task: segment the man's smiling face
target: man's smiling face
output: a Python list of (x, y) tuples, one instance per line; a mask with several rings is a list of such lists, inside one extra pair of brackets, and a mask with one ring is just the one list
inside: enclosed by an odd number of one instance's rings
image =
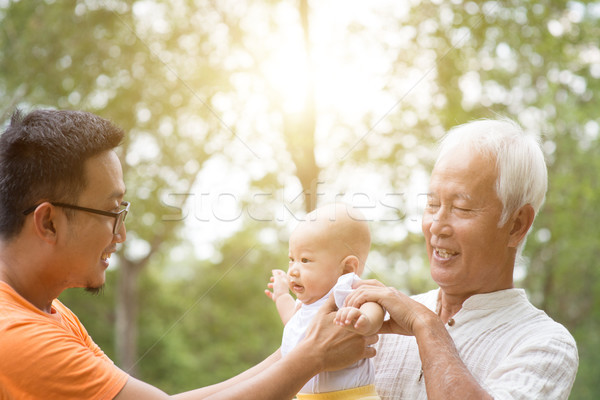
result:
[(428, 203), (422, 221), (422, 228), (426, 241), (432, 277), (446, 293), (467, 296), (512, 287), (512, 266), (508, 246), (510, 223), (498, 228), (502, 208), (502, 204), (496, 193), (495, 185), (497, 176), (495, 160), (485, 157), (466, 147), (458, 147), (438, 161), (432, 173), (428, 196)]

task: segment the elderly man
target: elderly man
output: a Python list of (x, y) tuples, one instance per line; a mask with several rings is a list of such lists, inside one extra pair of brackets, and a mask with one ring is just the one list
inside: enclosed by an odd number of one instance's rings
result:
[(480, 120), (454, 128), (444, 138), (431, 176), (427, 203), (422, 222), (432, 277), (440, 288), (411, 298), (376, 281), (366, 281), (346, 302), (356, 306), (368, 301), (376, 301), (389, 312), (391, 318), (383, 325), (381, 339), (376, 348), (376, 386), (383, 399), (567, 399), (574, 381), (578, 365), (578, 356), (575, 341), (565, 328), (534, 307), (527, 299), (524, 291), (513, 287), (513, 269), (528, 232), (544, 199), (547, 186), (547, 172), (542, 152), (536, 140), (523, 134), (519, 126), (510, 120)]
[[(71, 111), (37, 110), (22, 118), (17, 112), (0, 141), (0, 399), (143, 399), (148, 400), (169, 398), (163, 391), (130, 376), (115, 366), (92, 340), (75, 315), (56, 298), (69, 287), (84, 287), (94, 291), (103, 285), (111, 254), (126, 237), (125, 221), (130, 205), (124, 200), (125, 190), (121, 165), (113, 149), (122, 139), (123, 131), (107, 121), (89, 113)], [(337, 369), (374, 354), (374, 350), (366, 346), (375, 342), (377, 337), (364, 338), (333, 325), (333, 315), (324, 307), (306, 337), (284, 360), (278, 352), (256, 367), (224, 383), (174, 396), (181, 399), (289, 399), (314, 375), (325, 370)]]

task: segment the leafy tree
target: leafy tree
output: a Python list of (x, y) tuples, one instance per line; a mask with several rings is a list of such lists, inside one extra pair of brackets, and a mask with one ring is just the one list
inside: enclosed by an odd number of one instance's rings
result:
[(138, 277), (153, 255), (169, 243), (180, 223), (174, 218), (166, 223), (161, 223), (164, 213), (174, 213), (161, 202), (165, 190), (187, 193), (193, 184), (195, 176), (208, 156), (205, 148), (211, 145), (212, 138), (223, 131), (223, 123), (215, 118), (209, 105), (213, 92), (212, 87), (222, 81), (222, 75), (203, 58), (190, 55), (180, 64), (171, 61), (175, 56), (164, 46), (193, 31), (195, 41), (209, 43), (208, 32), (198, 30), (193, 20), (172, 21), (166, 34), (145, 27), (135, 13), (135, 6), (122, 2), (106, 4), (100, 3), (27, 1), (23, 2), (10, 2), (2, 11), (0, 71), (0, 93), (4, 93), (2, 104), (3, 115), (7, 115), (15, 104), (85, 109), (111, 119), (128, 132), (120, 151), (127, 187), (134, 189), (127, 194), (133, 205), (128, 225), (136, 251), (121, 253), (116, 306), (116, 354), (121, 366), (135, 375), (138, 301)]

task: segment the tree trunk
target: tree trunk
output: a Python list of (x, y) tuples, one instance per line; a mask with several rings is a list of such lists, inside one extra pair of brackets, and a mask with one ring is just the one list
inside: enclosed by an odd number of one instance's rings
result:
[(316, 116), (314, 78), (310, 46), (309, 23), (308, 15), (309, 9), (307, 0), (300, 0), (299, 7), (300, 18), (304, 34), (306, 63), (308, 80), (304, 105), (298, 114), (284, 114), (284, 135), (288, 149), (296, 168), (296, 175), (300, 181), (303, 191), (305, 211), (308, 213), (317, 207), (318, 195), (318, 180), (320, 169), (316, 162), (315, 155), (315, 140)]
[(137, 364), (137, 347), (138, 331), (137, 320), (138, 310), (139, 288), (138, 283), (140, 272), (142, 270), (141, 266), (125, 259), (122, 259), (117, 286), (116, 313), (115, 341), (118, 365), (132, 376), (136, 376), (138, 371)]
[[(167, 238), (171, 237), (181, 222), (171, 221), (157, 231), (155, 236), (151, 238), (149, 253), (144, 257), (134, 261), (127, 258), (121, 253), (117, 286), (115, 312), (116, 316), (115, 331), (115, 343), (117, 363), (121, 369), (136, 377), (139, 371), (138, 342), (139, 284), (140, 276), (152, 258), (160, 249)], [(187, 190), (188, 193), (193, 186), (200, 167), (186, 177), (189, 183)], [(180, 199), (179, 209), (182, 209), (185, 199)]]

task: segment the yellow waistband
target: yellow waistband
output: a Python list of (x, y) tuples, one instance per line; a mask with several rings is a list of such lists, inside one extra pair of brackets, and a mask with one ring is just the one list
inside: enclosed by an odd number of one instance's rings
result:
[(296, 398), (299, 400), (381, 400), (376, 391), (374, 384), (340, 391), (311, 394), (307, 393), (302, 394), (302, 393), (297, 394)]

